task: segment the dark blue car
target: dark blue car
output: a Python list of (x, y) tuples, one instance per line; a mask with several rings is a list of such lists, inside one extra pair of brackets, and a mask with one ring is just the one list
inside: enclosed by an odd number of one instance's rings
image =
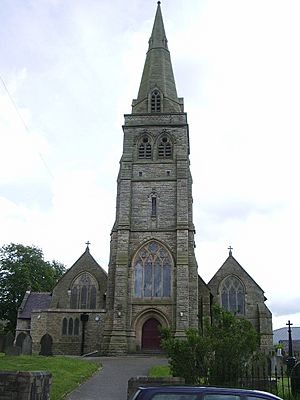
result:
[(131, 400), (282, 400), (281, 398), (270, 393), (255, 390), (235, 389), (225, 388), (185, 386), (162, 386), (158, 387), (140, 387)]

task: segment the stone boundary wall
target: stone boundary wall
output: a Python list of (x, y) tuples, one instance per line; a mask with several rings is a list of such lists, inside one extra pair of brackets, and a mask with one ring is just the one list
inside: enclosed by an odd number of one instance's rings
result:
[(146, 387), (151, 386), (161, 386), (178, 385), (182, 385), (186, 384), (184, 378), (176, 377), (166, 377), (158, 378), (143, 376), (139, 377), (136, 377), (129, 379), (128, 384), (127, 395), (127, 399), (130, 399), (140, 386)]
[(20, 372), (4, 371), (0, 371), (0, 400), (9, 400), (13, 399), (24, 400), (50, 400), (51, 373), (47, 372)]

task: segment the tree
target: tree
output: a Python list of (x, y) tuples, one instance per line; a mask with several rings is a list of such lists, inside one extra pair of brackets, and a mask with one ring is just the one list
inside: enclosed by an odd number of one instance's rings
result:
[(44, 256), (42, 250), (34, 246), (24, 246), (20, 244), (15, 244), (11, 243), (0, 248), (0, 320), (8, 320), (7, 330), (14, 331), (17, 319), (17, 312), (26, 291), (29, 290), (41, 292), (47, 292), (52, 290), (58, 280), (65, 271), (65, 267), (60, 263), (56, 261), (49, 262), (44, 260)]
[(238, 318), (232, 314), (217, 307), (213, 307), (212, 324), (206, 326), (205, 332), (205, 336), (196, 330), (186, 330), (186, 340), (175, 339), (171, 334), (171, 331), (167, 329), (162, 330), (162, 347), (166, 352), (169, 358), (169, 362), (173, 376), (179, 376), (185, 378), (187, 384), (193, 384), (208, 383), (212, 385), (234, 385), (243, 372), (243, 370), (255, 351), (258, 347), (258, 335), (251, 323), (243, 318)]
[(258, 335), (252, 324), (244, 318), (236, 317), (232, 313), (225, 311), (218, 307), (213, 307), (213, 318), (212, 325), (208, 327), (208, 332), (211, 347), (214, 353), (211, 359), (210, 372), (210, 383), (216, 385), (235, 385), (239, 377), (243, 375), (245, 369), (253, 354), (258, 348)]
[(171, 330), (167, 328), (163, 328), (161, 332), (162, 341), (161, 345), (168, 355), (170, 368), (173, 376), (181, 377), (185, 379), (185, 384), (198, 384), (202, 383), (203, 377), (207, 377), (210, 353), (209, 348), (210, 343), (208, 338), (201, 335), (199, 333), (196, 329), (190, 329), (186, 330), (186, 340), (175, 339), (171, 334)]

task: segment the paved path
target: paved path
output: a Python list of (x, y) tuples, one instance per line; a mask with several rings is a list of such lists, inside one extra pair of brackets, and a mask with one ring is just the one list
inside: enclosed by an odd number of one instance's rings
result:
[(127, 400), (127, 382), (131, 377), (142, 376), (146, 376), (150, 367), (156, 365), (167, 364), (167, 360), (165, 358), (157, 357), (139, 356), (141, 357), (128, 356), (130, 357), (102, 357), (98, 358), (103, 366), (103, 369), (71, 393), (66, 399), (71, 400)]

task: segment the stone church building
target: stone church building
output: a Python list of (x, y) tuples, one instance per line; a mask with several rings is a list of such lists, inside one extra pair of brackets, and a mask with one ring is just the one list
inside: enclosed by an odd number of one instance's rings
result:
[(272, 316), (265, 303), (264, 292), (235, 259), (230, 248), (229, 256), (210, 282), (205, 283), (199, 275), (195, 252), (193, 214), (192, 181), (189, 157), (190, 152), (189, 133), (183, 98), (178, 98), (172, 67), (159, 1), (137, 98), (132, 100), (132, 114), (125, 115), (123, 149), (117, 183), (116, 217), (111, 234), (108, 275), (92, 256), (88, 246), (82, 255), (58, 282), (52, 293), (27, 293), (19, 310), (16, 337), (16, 344), (21, 347), (30, 338), (33, 353), (50, 354), (124, 354), (145, 351), (159, 351), (160, 342), (159, 333), (160, 327), (170, 327), (176, 337), (183, 338), (188, 327), (203, 329), (204, 321), (210, 318), (212, 303), (216, 304), (250, 320), (261, 336), (261, 348), (267, 351), (272, 348)]

